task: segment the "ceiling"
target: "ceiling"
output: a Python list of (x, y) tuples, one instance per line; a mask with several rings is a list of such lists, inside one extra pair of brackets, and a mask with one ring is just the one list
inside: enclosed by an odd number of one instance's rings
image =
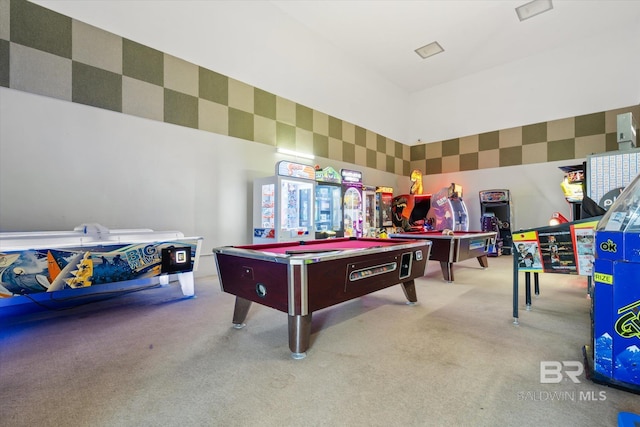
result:
[[(371, 69), (393, 84), (409, 93), (413, 93), (514, 61), (560, 47), (587, 38), (632, 26), (640, 26), (640, 0), (553, 0), (553, 10), (520, 22), (514, 8), (529, 2), (505, 0), (488, 1), (466, 0), (391, 1), (333, 0), (273, 0), (273, 4), (292, 18), (340, 51)], [(414, 50), (436, 40), (443, 47), (444, 52), (423, 60)]]

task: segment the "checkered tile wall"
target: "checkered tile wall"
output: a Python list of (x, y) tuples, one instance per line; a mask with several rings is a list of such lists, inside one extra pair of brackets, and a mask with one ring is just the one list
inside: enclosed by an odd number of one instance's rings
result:
[(65, 16), (24, 0), (0, 0), (0, 86), (6, 87), (183, 126), (305, 152), (312, 152), (317, 156), (407, 176), (412, 169), (422, 169), (425, 175), (578, 158), (582, 158), (587, 154), (617, 149), (615, 138), (615, 115), (632, 110), (635, 116), (640, 116), (640, 107), (594, 114), (410, 147), (358, 126), (251, 86), (231, 78)]

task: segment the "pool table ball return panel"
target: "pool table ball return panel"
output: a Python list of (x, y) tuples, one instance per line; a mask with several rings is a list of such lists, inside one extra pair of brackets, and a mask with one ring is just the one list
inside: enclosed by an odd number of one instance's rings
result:
[(317, 311), (400, 283), (410, 304), (417, 302), (414, 280), (423, 276), (431, 247), (431, 241), (421, 240), (358, 238), (352, 237), (309, 241), (222, 247), (213, 249), (222, 290), (236, 296), (233, 323), (235, 328), (242, 328), (252, 302), (270, 307), (288, 314), (289, 346), (294, 359), (304, 358), (309, 347), (312, 312)]
[(496, 236), (496, 232), (457, 231), (452, 231), (444, 230), (446, 231), (411, 232), (393, 233), (389, 235), (391, 238), (410, 239), (424, 239), (432, 241), (432, 247), (429, 259), (439, 261), (444, 279), (448, 282), (454, 282), (453, 264), (457, 262), (468, 260), (476, 257), (481, 267), (488, 268), (488, 262), (487, 255), (491, 246), (495, 241)]

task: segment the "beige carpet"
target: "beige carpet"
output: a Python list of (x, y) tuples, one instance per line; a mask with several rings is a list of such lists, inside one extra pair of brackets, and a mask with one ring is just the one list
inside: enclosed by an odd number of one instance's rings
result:
[(417, 282), (419, 305), (408, 306), (399, 285), (313, 314), (311, 347), (305, 360), (292, 360), (288, 348), (286, 314), (253, 304), (244, 330), (231, 328), (234, 297), (220, 291), (216, 276), (196, 279), (197, 298), (183, 299), (177, 283), (58, 312), (0, 313), (0, 426), (615, 426), (619, 411), (640, 412), (640, 396), (593, 383), (582, 375), (578, 384), (567, 378), (560, 384), (540, 384), (540, 361), (582, 361), (582, 346), (590, 341), (590, 302), (586, 295), (586, 279), (577, 276), (541, 275), (541, 294), (530, 312), (524, 310), (524, 291), (522, 286), (520, 327), (512, 324), (512, 282), (511, 257), (489, 258), (490, 268), (482, 271), (475, 259), (455, 265), (455, 284), (444, 283), (438, 264), (430, 261), (426, 276)]

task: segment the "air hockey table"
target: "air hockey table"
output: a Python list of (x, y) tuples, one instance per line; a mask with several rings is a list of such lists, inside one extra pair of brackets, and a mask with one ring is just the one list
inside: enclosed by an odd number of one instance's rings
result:
[(288, 314), (289, 348), (294, 359), (304, 358), (309, 347), (312, 313), (320, 310), (400, 283), (409, 303), (417, 302), (414, 279), (423, 276), (431, 247), (430, 241), (346, 237), (342, 238), (295, 242), (222, 247), (213, 249), (222, 291), (236, 296), (232, 323), (236, 329), (242, 328), (252, 302), (267, 306)]
[(487, 255), (491, 246), (495, 242), (496, 232), (492, 231), (485, 232), (475, 231), (451, 231), (444, 233), (441, 231), (408, 231), (410, 232), (392, 233), (388, 236), (392, 238), (405, 239), (428, 240), (432, 242), (431, 254), (429, 259), (439, 261), (444, 279), (448, 282), (454, 282), (453, 264), (462, 261), (474, 258), (476, 257), (481, 267), (488, 268), (488, 262)]
[(180, 231), (156, 231), (149, 229), (109, 229), (99, 224), (83, 224), (69, 231), (0, 232), (0, 300), (12, 297), (29, 296), (31, 301), (38, 294), (85, 289), (84, 294), (100, 291), (100, 285), (124, 282), (136, 282), (157, 277), (160, 284), (168, 284), (171, 275), (176, 275), (185, 296), (194, 296), (194, 273), (197, 269), (202, 237), (186, 237)]

